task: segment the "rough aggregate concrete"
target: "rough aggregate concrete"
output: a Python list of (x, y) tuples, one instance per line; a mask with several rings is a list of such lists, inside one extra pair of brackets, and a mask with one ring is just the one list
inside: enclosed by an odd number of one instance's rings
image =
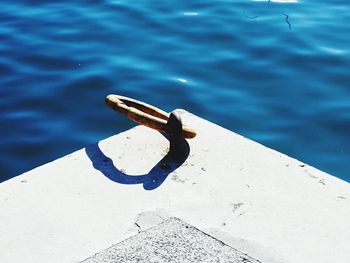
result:
[(218, 262), (223, 263), (227, 262), (238, 263), (256, 263), (260, 262), (212, 237), (190, 225), (185, 223), (179, 219), (173, 217), (145, 231), (139, 233), (81, 262), (82, 263), (112, 263), (127, 262), (131, 263), (142, 262), (154, 263), (167, 262), (192, 263), (196, 262), (211, 263)]

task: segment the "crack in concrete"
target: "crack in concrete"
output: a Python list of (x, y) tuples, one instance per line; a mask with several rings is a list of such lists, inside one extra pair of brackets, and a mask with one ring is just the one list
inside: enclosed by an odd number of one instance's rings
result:
[(304, 170), (306, 174), (310, 177), (314, 179), (318, 179), (318, 176), (316, 176), (312, 174), (306, 169)]
[(165, 219), (161, 216), (158, 214), (155, 215), (163, 221), (166, 221), (168, 219)]
[(323, 178), (319, 180), (320, 185), (321, 184), (326, 185), (325, 179)]
[(141, 226), (137, 223), (136, 222), (134, 223), (138, 229), (137, 232), (140, 233), (141, 231)]
[(239, 202), (241, 203), (235, 203), (231, 204), (232, 208), (232, 213), (233, 213), (243, 205), (245, 203)]
[(345, 200), (346, 198), (346, 197), (339, 195), (341, 196), (337, 196), (338, 199)]

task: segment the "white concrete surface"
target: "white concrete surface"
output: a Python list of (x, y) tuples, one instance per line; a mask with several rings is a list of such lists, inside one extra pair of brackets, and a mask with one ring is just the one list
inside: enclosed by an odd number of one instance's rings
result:
[[(141, 184), (121, 184), (110, 180), (93, 166), (84, 149), (33, 170), (0, 184), (0, 263), (12, 262), (79, 262), (94, 254), (142, 231), (164, 219), (174, 216), (217, 238), (262, 262), (350, 262), (350, 188), (349, 184), (289, 157), (249, 140), (197, 117), (184, 112), (184, 122), (194, 127), (198, 133), (196, 138), (188, 141), (191, 147), (191, 154), (183, 165), (165, 179), (164, 183), (154, 190), (145, 190)], [(168, 142), (158, 132), (139, 126), (100, 142), (99, 146), (105, 155), (112, 159), (117, 168), (129, 174), (145, 174), (165, 155)]]

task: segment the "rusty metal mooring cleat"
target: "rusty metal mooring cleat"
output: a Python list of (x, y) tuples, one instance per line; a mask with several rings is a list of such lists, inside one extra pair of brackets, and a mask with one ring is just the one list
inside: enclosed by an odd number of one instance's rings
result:
[(138, 123), (161, 132), (170, 140), (170, 148), (169, 153), (175, 158), (181, 158), (185, 151), (184, 142), (184, 138), (189, 139), (196, 137), (196, 132), (191, 128), (182, 124), (179, 114), (175, 112), (168, 113), (151, 105), (126, 97), (118, 95), (108, 95), (106, 98), (106, 104), (114, 110), (124, 114), (130, 119)]

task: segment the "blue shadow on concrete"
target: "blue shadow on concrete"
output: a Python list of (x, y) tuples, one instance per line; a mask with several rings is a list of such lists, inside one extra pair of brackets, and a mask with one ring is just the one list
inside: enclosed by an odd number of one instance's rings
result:
[(143, 188), (146, 190), (153, 190), (159, 187), (165, 180), (171, 172), (175, 171), (178, 167), (182, 165), (187, 158), (190, 152), (190, 148), (186, 140), (184, 138), (181, 145), (185, 150), (182, 156), (174, 158), (174, 155), (170, 152), (153, 167), (147, 174), (143, 175), (129, 175), (122, 172), (113, 164), (113, 160), (106, 156), (99, 147), (98, 143), (90, 145), (85, 148), (85, 151), (87, 155), (92, 162), (94, 168), (98, 170), (108, 178), (113, 181), (117, 183), (124, 184), (143, 184)]

